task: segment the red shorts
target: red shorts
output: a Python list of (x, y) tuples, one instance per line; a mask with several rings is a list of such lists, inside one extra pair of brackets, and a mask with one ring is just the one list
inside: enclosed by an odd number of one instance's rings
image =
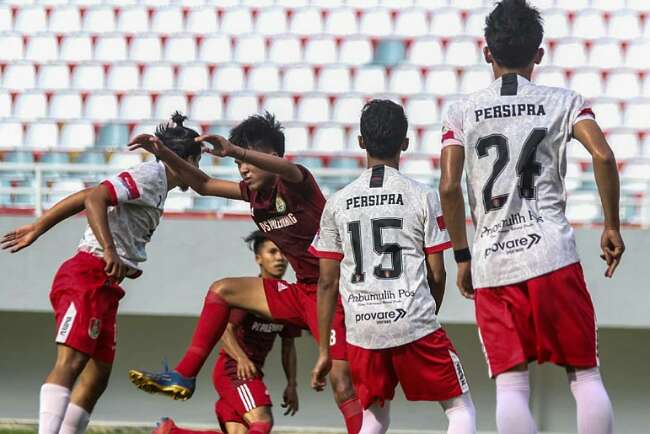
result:
[(220, 355), (213, 371), (213, 384), (220, 398), (215, 405), (215, 411), (223, 432), (226, 432), (225, 425), (226, 422), (236, 422), (241, 424), (248, 425), (245, 421), (243, 416), (255, 408), (265, 406), (271, 406), (272, 402), (267, 388), (261, 375), (251, 380), (241, 380), (234, 374), (227, 374), (225, 365), (229, 358), (224, 355)]
[[(264, 279), (264, 285), (268, 306), (273, 319), (288, 322), (309, 330), (318, 342), (319, 337), (317, 311), (317, 284), (289, 283), (283, 280)], [(333, 319), (330, 337), (330, 353), (333, 360), (347, 360), (347, 346), (345, 326), (345, 317), (343, 307), (339, 297)]]
[(396, 386), (400, 384), (407, 399), (411, 401), (444, 401), (458, 396), (469, 391), (469, 387), (460, 360), (452, 343), (448, 338), (444, 330), (440, 329), (415, 341), (398, 347), (383, 349), (364, 349), (348, 343), (348, 352), (351, 375), (354, 387), (365, 410), (378, 400), (382, 405), (384, 401), (393, 399)]
[(55, 313), (57, 331), (55, 340), (59, 344), (63, 344), (88, 355), (93, 359), (110, 364), (114, 361), (116, 337), (116, 318), (119, 300), (124, 296), (124, 292), (120, 286), (110, 282), (104, 270), (105, 264), (103, 260), (85, 252), (78, 252), (75, 256), (64, 262), (56, 273), (50, 294), (50, 300)]
[(475, 298), (477, 323), (491, 378), (520, 364), (536, 360), (540, 363), (548, 361), (563, 366), (589, 368), (597, 366), (597, 334), (594, 308), (584, 280), (581, 263), (575, 263), (547, 274), (516, 284), (499, 287), (477, 289)]

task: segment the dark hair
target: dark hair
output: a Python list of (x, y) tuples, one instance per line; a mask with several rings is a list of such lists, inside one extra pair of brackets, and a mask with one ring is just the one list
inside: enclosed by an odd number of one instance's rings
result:
[(500, 65), (511, 68), (522, 68), (528, 66), (532, 61), (542, 41), (544, 31), (542, 26), (543, 21), (538, 10), (527, 4), (526, 0), (502, 0), (487, 17), (484, 33), (487, 44), (494, 60)]
[(382, 159), (394, 157), (399, 151), (406, 137), (408, 122), (402, 106), (392, 101), (388, 100), (375, 99), (366, 103), (362, 110), (360, 125), (360, 131), (367, 151), (370, 156)]
[(201, 144), (193, 140), (200, 134), (192, 129), (183, 126), (184, 121), (188, 118), (177, 111), (171, 117), (171, 122), (165, 122), (158, 125), (155, 131), (155, 136), (162, 141), (163, 144), (179, 156), (184, 159), (190, 156), (194, 157), (201, 154)]
[(244, 240), (248, 245), (249, 247), (255, 254), (258, 254), (261, 247), (265, 242), (270, 240), (262, 231), (256, 230), (249, 234)]
[(231, 130), (229, 140), (234, 144), (247, 149), (252, 149), (276, 152), (280, 157), (284, 156), (285, 148), (285, 138), (282, 125), (276, 120), (274, 115), (267, 111), (262, 115), (254, 115), (250, 116)]

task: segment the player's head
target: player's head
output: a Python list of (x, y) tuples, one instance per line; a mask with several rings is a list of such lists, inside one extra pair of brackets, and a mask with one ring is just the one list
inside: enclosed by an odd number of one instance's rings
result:
[(285, 273), (288, 265), (287, 259), (274, 242), (269, 239), (260, 231), (255, 231), (245, 238), (245, 242), (249, 245), (249, 247), (255, 254), (255, 259), (260, 268), (260, 272), (262, 276), (268, 278), (281, 279)]
[[(285, 150), (285, 138), (282, 125), (276, 120), (274, 115), (266, 111), (263, 115), (256, 115), (250, 116), (231, 130), (229, 140), (234, 144), (241, 147), (283, 157)], [(237, 161), (240, 173), (245, 182), (251, 190), (258, 190), (271, 183), (275, 179), (275, 175), (260, 169), (253, 165)]]
[(360, 129), (359, 144), (361, 148), (366, 150), (367, 154), (371, 157), (382, 160), (398, 158), (400, 153), (408, 148), (408, 139), (406, 135), (408, 127), (408, 121), (402, 106), (390, 100), (375, 99), (366, 103), (362, 110), (360, 125)]
[[(171, 122), (165, 122), (161, 124), (156, 128), (155, 135), (164, 145), (180, 157), (185, 160), (198, 167), (198, 164), (201, 157), (201, 144), (193, 140), (200, 135), (195, 130), (182, 126), (187, 117), (176, 111), (171, 118)], [(183, 183), (178, 186), (185, 192), (189, 187)], [(170, 167), (167, 168), (173, 173)]]
[(540, 47), (543, 37), (543, 21), (538, 10), (527, 4), (526, 0), (501, 0), (487, 17), (484, 33), (487, 46), (483, 49), (486, 61), (496, 67), (511, 69), (532, 69), (535, 64), (539, 64), (545, 51)]

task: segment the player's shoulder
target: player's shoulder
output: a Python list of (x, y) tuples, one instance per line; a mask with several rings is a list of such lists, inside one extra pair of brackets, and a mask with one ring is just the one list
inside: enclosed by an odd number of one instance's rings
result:
[(166, 171), (165, 166), (162, 162), (154, 161), (145, 161), (129, 168), (126, 172), (130, 173), (140, 183), (154, 187), (158, 186), (163, 187), (166, 183)]

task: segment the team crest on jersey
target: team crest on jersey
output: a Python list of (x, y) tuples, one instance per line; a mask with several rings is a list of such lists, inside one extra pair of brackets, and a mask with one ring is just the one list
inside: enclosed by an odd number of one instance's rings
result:
[(89, 336), (93, 339), (97, 339), (99, 337), (101, 324), (101, 320), (100, 320), (96, 318), (91, 318), (88, 331)]
[(276, 196), (275, 204), (276, 210), (278, 213), (282, 213), (286, 212), (287, 208), (287, 206), (285, 200), (279, 195)]

